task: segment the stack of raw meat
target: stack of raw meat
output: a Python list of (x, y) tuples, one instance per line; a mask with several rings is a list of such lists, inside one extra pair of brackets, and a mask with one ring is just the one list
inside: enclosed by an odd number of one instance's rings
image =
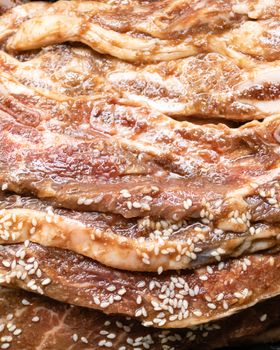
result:
[(214, 349), (232, 345), (280, 341), (280, 170), (280, 3), (276, 0), (123, 0), (35, 2), (22, 3), (0, 0), (0, 319), (0, 349), (49, 350), (161, 350)]

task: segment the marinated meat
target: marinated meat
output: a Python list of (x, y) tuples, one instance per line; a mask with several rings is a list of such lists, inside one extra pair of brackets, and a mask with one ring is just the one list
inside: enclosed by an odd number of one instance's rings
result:
[(191, 269), (211, 263), (219, 262), (233, 256), (236, 257), (270, 249), (279, 250), (280, 244), (279, 225), (256, 224), (254, 231), (250, 229), (243, 233), (225, 232), (199, 222), (189, 222), (185, 221), (175, 224), (163, 220), (159, 221), (154, 221), (147, 217), (143, 219), (125, 219), (118, 215), (93, 212), (79, 212), (54, 208), (49, 203), (33, 198), (2, 194), (0, 201), (0, 244), (23, 243), (26, 239), (45, 246), (63, 248), (87, 256), (108, 266), (125, 270), (140, 271), (152, 271), (160, 273), (165, 270), (176, 269)]
[(184, 330), (161, 330), (141, 326), (138, 322), (118, 316), (109, 317), (97, 311), (56, 302), (45, 297), (39, 297), (32, 293), (1, 288), (0, 293), (1, 327), (1, 344), (3, 349), (10, 347), (15, 350), (54, 350), (63, 350), (67, 349), (76, 350), (96, 350), (109, 348), (131, 350), (137, 348), (141, 350), (191, 350), (195, 349), (208, 350), (230, 345), (245, 344), (255, 342), (257, 338), (263, 342), (279, 341), (279, 298), (275, 298), (259, 304), (227, 319)]
[[(275, 0), (194, 0), (129, 0), (33, 2), (16, 6), (15, 0), (0, 2), (0, 312), (0, 349), (66, 349), (161, 350), (212, 349), (224, 346), (279, 340), (280, 209), (279, 129), (280, 5)], [(40, 296), (2, 288), (7, 286), (36, 293)]]
[(279, 67), (273, 63), (261, 64), (251, 69), (241, 69), (228, 58), (216, 53), (204, 54), (180, 60), (146, 65), (137, 65), (128, 63), (106, 56), (99, 55), (88, 49), (81, 47), (71, 47), (64, 45), (45, 49), (30, 59), (22, 62), (0, 50), (0, 65), (2, 70), (10, 73), (22, 83), (33, 88), (40, 90), (45, 94), (55, 93), (61, 100), (88, 96), (105, 95), (124, 97), (132, 102), (145, 103), (155, 109), (172, 117), (181, 119), (191, 116), (196, 116), (195, 121), (200, 116), (208, 120), (214, 117), (236, 120), (240, 122), (255, 119), (261, 119), (276, 112), (279, 104)]
[(137, 348), (141, 350), (203, 350), (207, 345), (207, 349), (216, 349), (224, 346), (254, 343), (258, 340), (262, 342), (270, 342), (272, 338), (276, 341), (280, 339), (279, 334), (279, 298), (272, 299), (259, 304), (245, 311), (226, 319), (185, 330), (162, 330), (144, 327), (133, 320), (118, 316), (107, 316), (100, 312), (60, 303), (45, 297), (39, 297), (32, 293), (2, 288), (0, 292), (1, 327), (1, 345), (3, 349), (10, 348), (14, 350), (54, 350), (63, 350), (67, 349), (76, 350), (122, 349), (133, 350)]
[(0, 25), (1, 40), (10, 36), (6, 47), (11, 50), (28, 50), (52, 44), (70, 41), (82, 42), (88, 45), (96, 51), (114, 56), (129, 61), (162, 61), (187, 57), (202, 52), (220, 52), (232, 58), (241, 65), (252, 65), (255, 59), (264, 59), (268, 61), (273, 61), (279, 59), (278, 31), (279, 25), (279, 4), (275, 1), (267, 3), (260, 1), (250, 0), (241, 2), (237, 0), (228, 1), (198, 0), (194, 2), (183, 0), (171, 2), (165, 0), (146, 4), (129, 4), (117, 8), (111, 4), (91, 1), (75, 2), (60, 1), (52, 5), (47, 5), (40, 2), (23, 7), (19, 7), (2, 18)]
[(280, 254), (256, 255), (247, 256), (242, 259), (236, 259), (190, 271), (173, 272), (160, 275), (143, 273), (135, 273), (117, 270), (106, 267), (92, 260), (66, 250), (44, 247), (27, 241), (23, 244), (5, 245), (0, 251), (0, 262), (1, 284), (25, 289), (71, 304), (101, 310), (107, 314), (120, 314), (138, 319), (146, 326), (169, 328), (183, 328), (197, 325), (229, 316), (236, 312), (254, 305), (260, 301), (279, 295)]
[(139, 106), (127, 101), (108, 98), (61, 100), (44, 96), (40, 93), (21, 84), (11, 76), (3, 73), (0, 78), (2, 93), (0, 101), (2, 111), (0, 125), (0, 143), (1, 147), (0, 182), (11, 190), (20, 193), (28, 191), (41, 198), (52, 199), (57, 205), (72, 209), (116, 213), (128, 218), (148, 216), (176, 221), (190, 218), (199, 218), (206, 224), (214, 221), (217, 228), (227, 231), (243, 232), (251, 227), (251, 221), (279, 222), (279, 116), (267, 118), (262, 122), (252, 122), (234, 130), (224, 125), (197, 125), (186, 122), (178, 122), (144, 106)]

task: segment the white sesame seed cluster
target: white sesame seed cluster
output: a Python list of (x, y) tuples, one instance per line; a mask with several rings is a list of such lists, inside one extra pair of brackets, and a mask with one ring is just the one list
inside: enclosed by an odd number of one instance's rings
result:
[[(225, 221), (220, 225), (221, 229), (213, 222), (204, 223), (193, 219), (188, 221), (184, 220), (176, 222), (167, 220), (154, 220), (148, 217), (137, 220), (137, 225), (131, 223), (129, 227), (124, 231), (118, 227), (110, 227), (101, 214), (98, 225), (94, 221), (91, 225), (82, 220), (88, 220), (88, 213), (81, 213), (78, 219), (62, 214), (50, 206), (46, 206), (41, 210), (27, 207), (18, 207), (17, 202), (23, 197), (17, 197), (11, 209), (0, 209), (0, 243), (13, 243), (28, 240), (44, 245), (48, 231), (48, 245), (62, 248), (69, 247), (69, 249), (103, 263), (117, 268), (128, 269), (132, 266), (135, 271), (154, 271), (160, 274), (164, 271), (174, 269), (194, 268), (199, 265), (220, 261), (232, 255), (238, 256), (248, 252), (268, 249), (279, 246), (280, 235), (277, 224), (273, 225), (252, 222), (252, 215), (248, 212), (241, 215), (238, 210), (230, 211), (228, 215), (230, 222), (234, 225), (242, 228), (236, 231), (225, 226)], [(75, 239), (74, 227), (78, 230), (81, 238), (79, 242)], [(209, 217), (208, 211), (202, 210), (201, 218)], [(129, 260), (122, 258), (127, 254), (131, 256)], [(104, 252), (103, 246), (112, 247)], [(37, 200), (38, 207), (42, 205), (42, 201)], [(209, 203), (205, 202), (205, 206), (209, 208)], [(112, 252), (114, 252), (114, 258), (112, 261)], [(126, 223), (121, 221), (122, 226)]]
[[(93, 346), (98, 349), (139, 350), (174, 350), (181, 346), (188, 350), (197, 348), (206, 341), (209, 347), (213, 348), (218, 344), (222, 345), (230, 338), (233, 345), (235, 340), (235, 332), (237, 343), (243, 337), (248, 338), (248, 328), (251, 335), (253, 331), (261, 333), (271, 324), (275, 324), (278, 312), (277, 307), (279, 299), (272, 299), (226, 319), (218, 320), (214, 322), (201, 324), (187, 329), (162, 329), (143, 327), (130, 317), (114, 316), (107, 316), (96, 311), (92, 310), (85, 311), (78, 307), (65, 305), (55, 302), (24, 292), (0, 289), (0, 301), (5, 300), (10, 304), (9, 308), (1, 306), (0, 341), (0, 348), (6, 349), (26, 346), (26, 338), (31, 339), (30, 336), (36, 332), (36, 337), (33, 344), (49, 344), (46, 335), (54, 330), (51, 320), (55, 319), (59, 323), (55, 324), (59, 333), (52, 333), (51, 345), (60, 348), (86, 349)], [(243, 332), (238, 328), (242, 322), (244, 328)]]
[[(56, 257), (51, 248), (44, 248), (25, 240), (25, 243), (18, 246), (6, 245), (0, 251), (0, 283), (4, 285), (19, 286), (39, 294), (60, 299), (66, 297), (60, 294), (61, 287), (66, 292), (68, 302), (79, 305), (86, 305), (91, 308), (102, 310), (106, 314), (121, 312), (129, 316), (140, 320), (145, 327), (167, 328), (190, 327), (201, 324), (201, 318), (208, 321), (230, 315), (250, 305), (255, 299), (262, 300), (278, 293), (278, 286), (272, 283), (279, 274), (280, 256), (261, 255), (257, 256), (249, 256), (227, 262), (221, 261), (217, 264), (208, 265), (195, 270), (175, 273), (146, 275), (144, 273), (136, 275), (132, 272), (114, 270), (110, 268), (102, 267), (91, 260), (74, 254), (65, 253), (63, 262), (72, 269), (70, 281), (65, 282), (65, 275), (66, 271), (60, 270), (61, 258)], [(88, 280), (86, 291), (75, 282), (80, 279), (80, 275), (85, 275), (90, 272), (93, 276)], [(267, 282), (256, 289), (254, 282), (250, 277), (256, 274), (261, 278), (266, 278)], [(39, 322), (38, 317), (34, 316), (31, 322)], [(111, 341), (110, 336), (104, 344)], [(216, 283), (221, 280), (225, 283)], [(267, 287), (271, 280), (271, 285)], [(51, 260), (47, 261), (48, 256)], [(102, 278), (98, 277), (101, 273)], [(130, 308), (125, 307), (129, 304)], [(122, 285), (119, 281), (123, 281)]]

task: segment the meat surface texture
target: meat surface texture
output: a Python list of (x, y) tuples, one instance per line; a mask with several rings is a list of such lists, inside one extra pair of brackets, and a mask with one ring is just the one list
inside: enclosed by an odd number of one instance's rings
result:
[(280, 293), (279, 278), (280, 254), (257, 255), (247, 256), (242, 259), (236, 259), (194, 270), (162, 274), (162, 275), (126, 272), (106, 267), (80, 255), (68, 251), (55, 248), (47, 248), (26, 241), (25, 244), (3, 246), (0, 251), (0, 262), (1, 284), (25, 289), (71, 304), (101, 310), (107, 314), (120, 314), (140, 320), (144, 325), (162, 328), (182, 328), (194, 326), (226, 317), (266, 299), (276, 296)]
[[(11, 50), (29, 50), (52, 44), (69, 41), (82, 42), (98, 52), (111, 55), (127, 61), (160, 61), (183, 58), (203, 52), (215, 51), (227, 55), (242, 65), (254, 64), (255, 60), (262, 59), (273, 61), (279, 59), (279, 49), (277, 31), (279, 27), (279, 5), (276, 0), (268, 3), (261, 1), (227, 1), (176, 1), (171, 3), (166, 0), (156, 2), (122, 5), (117, 7), (109, 4), (91, 1), (75, 2), (60, 1), (51, 5), (40, 2), (18, 8), (2, 18), (0, 39), (9, 37), (7, 48)], [(225, 41), (231, 45), (226, 46)]]
[(271, 249), (279, 249), (279, 225), (256, 224), (255, 231), (249, 230), (243, 233), (225, 232), (202, 223), (194, 221), (190, 222), (184, 221), (179, 224), (173, 224), (167, 221), (153, 221), (148, 218), (140, 219), (124, 219), (121, 215), (105, 214), (94, 212), (78, 212), (54, 208), (49, 203), (33, 198), (2, 194), (0, 198), (0, 244), (18, 243), (27, 240), (46, 246), (62, 248), (70, 250), (98, 261), (108, 266), (125, 270), (144, 271), (154, 271), (160, 273), (165, 270), (185, 268), (189, 269), (208, 264), (222, 261), (232, 256), (238, 257), (243, 255)]
[[(84, 43), (100, 53), (111, 55), (102, 57), (92, 54), (90, 59), (76, 52), (76, 63), (85, 68), (84, 75), (92, 65), (91, 78), (87, 77), (87, 82), (94, 83), (94, 91), (104, 90), (108, 94), (113, 92), (123, 95), (130, 100), (148, 104), (152, 107), (166, 114), (180, 118), (191, 115), (201, 115), (206, 118), (213, 116), (239, 120), (259, 119), (278, 112), (279, 96), (279, 5), (276, 1), (265, 2), (261, 1), (176, 1), (171, 3), (167, 0), (152, 2), (109, 3), (90, 1), (59, 1), (53, 4), (41, 2), (34, 2), (15, 7), (0, 18), (0, 38), (7, 50), (28, 50), (71, 41)], [(69, 76), (63, 76), (62, 80), (74, 80), (80, 73), (73, 64)], [(29, 65), (20, 65), (17, 73), (23, 77), (31, 74)], [(78, 85), (72, 86), (70, 91), (76, 93)], [(38, 59), (34, 65), (38, 68)], [(37, 79), (33, 74), (31, 80)], [(153, 61), (161, 61), (157, 65)]]
[[(127, 218), (148, 216), (177, 221), (188, 218), (199, 218), (209, 222), (214, 220), (219, 229), (242, 231), (247, 228), (247, 218), (253, 217), (266, 222), (276, 222), (278, 217), (279, 141), (279, 116), (267, 118), (262, 122), (252, 122), (234, 130), (224, 125), (206, 124), (202, 126), (186, 122), (175, 121), (147, 107), (132, 104), (128, 101), (109, 98), (105, 99), (60, 101), (46, 97), (14, 80), (12, 76), (3, 74), (0, 78), (2, 84), (1, 108), (7, 112), (1, 114), (1, 150), (0, 181), (13, 191), (20, 193), (28, 191), (40, 198), (52, 199), (57, 205), (72, 209), (106, 212), (120, 214)], [(230, 215), (234, 210), (241, 219), (235, 222)]]
[(225, 56), (215, 53), (202, 54), (188, 58), (175, 61), (163, 62), (156, 64), (140, 65), (128, 63), (111, 57), (99, 55), (86, 48), (63, 46), (50, 47), (30, 57), (22, 62), (12, 56), (0, 51), (0, 61), (1, 69), (10, 73), (25, 85), (41, 90), (47, 95), (56, 94), (60, 99), (75, 98), (82, 96), (107, 95), (109, 94), (126, 98), (133, 102), (146, 103), (151, 107), (172, 117), (181, 118), (194, 115), (199, 115), (205, 118), (219, 117), (241, 121), (256, 119), (261, 119), (276, 112), (279, 101), (279, 66), (275, 62), (259, 64), (252, 68), (241, 68)]
[(256, 339), (266, 342), (273, 338), (275, 341), (279, 340), (279, 298), (274, 298), (224, 320), (185, 330), (162, 330), (144, 327), (132, 320), (117, 316), (109, 317), (97, 311), (76, 307), (54, 301), (45, 297), (39, 297), (33, 294), (22, 291), (1, 288), (0, 293), (1, 327), (1, 345), (4, 350), (3, 344), (9, 344), (11, 350), (54, 350), (63, 350), (67, 349), (76, 350), (99, 350), (100, 348), (116, 350), (124, 348), (128, 350), (132, 350), (136, 348), (152, 350), (194, 350), (211, 349), (216, 349), (224, 346), (254, 343)]
[[(56, 207), (64, 207), (72, 210), (103, 212), (110, 216), (92, 214), (108, 224), (88, 228), (76, 221), (81, 240), (73, 238), (72, 222), (63, 217), (60, 221), (61, 225), (48, 223), (47, 218), (36, 211), (18, 210), (18, 225), (22, 219), (30, 225), (29, 215), (33, 215), (46, 227), (54, 226), (61, 234), (54, 233), (47, 238), (32, 226), (29, 231), (16, 230), (18, 242), (28, 238), (42, 244), (68, 248), (116, 268), (152, 271), (193, 267), (229, 256), (236, 256), (277, 246), (279, 242), (278, 228), (279, 222), (279, 116), (268, 118), (261, 122), (252, 122), (236, 129), (221, 125), (206, 124), (202, 125), (176, 121), (150, 108), (119, 98), (86, 95), (75, 97), (45, 91), (40, 82), (46, 81), (45, 73), (36, 74), (31, 65), (33, 74), (39, 80), (29, 84), (24, 76), (20, 79), (10, 66), (3, 63), (0, 85), (2, 93), (0, 100), (1, 115), (0, 126), (0, 180), (2, 189), (24, 194), (29, 193), (46, 200)], [(137, 233), (137, 237), (122, 237), (120, 230), (110, 229), (111, 215), (116, 215), (123, 228), (128, 228), (128, 236)], [(7, 240), (6, 234), (16, 229), (10, 227), (0, 238)], [(114, 249), (103, 253), (107, 243)], [(61, 87), (50, 80), (49, 85)], [(5, 209), (5, 200), (1, 208)], [(130, 259), (123, 259), (124, 254)]]

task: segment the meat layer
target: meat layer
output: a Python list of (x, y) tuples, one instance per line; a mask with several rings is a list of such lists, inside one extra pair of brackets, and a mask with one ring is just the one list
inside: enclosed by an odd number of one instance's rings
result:
[(267, 225), (258, 223), (254, 228), (243, 233), (225, 232), (195, 221), (185, 221), (175, 224), (164, 220), (155, 221), (147, 217), (143, 219), (125, 219), (118, 215), (93, 212), (78, 212), (54, 208), (48, 203), (34, 198), (3, 194), (0, 198), (0, 243), (4, 244), (24, 242), (26, 239), (44, 246), (64, 248), (89, 257), (111, 267), (127, 270), (138, 271), (154, 271), (160, 274), (165, 270), (176, 269), (190, 269), (229, 258), (271, 249), (278, 250), (280, 241), (279, 225)]
[(98, 94), (124, 97), (130, 101), (147, 104), (152, 108), (173, 117), (181, 119), (190, 116), (200, 116), (208, 120), (214, 117), (243, 121), (255, 119), (261, 119), (276, 112), (279, 104), (279, 64), (273, 62), (258, 64), (254, 68), (241, 69), (227, 57), (216, 53), (203, 54), (185, 59), (155, 64), (141, 65), (126, 63), (111, 57), (97, 54), (90, 50), (82, 47), (62, 46), (49, 47), (38, 54), (20, 56), (22, 62), (0, 50), (0, 64), (3, 71), (9, 72), (21, 82), (33, 88), (41, 90), (46, 94), (50, 95), (54, 93), (62, 99), (70, 99), (85, 95), (94, 96)]
[(22, 85), (11, 76), (3, 73), (1, 77), (2, 89), (1, 108), (7, 112), (1, 114), (0, 136), (1, 148), (0, 181), (13, 191), (20, 193), (28, 191), (41, 198), (52, 199), (57, 205), (72, 209), (107, 212), (120, 214), (127, 218), (147, 215), (177, 222), (187, 218), (203, 219), (204, 224), (214, 221), (218, 229), (242, 232), (250, 226), (250, 219), (268, 222), (277, 222), (279, 215), (279, 183), (279, 117), (267, 118), (263, 123), (253, 122), (234, 130), (223, 125), (206, 124), (202, 126), (173, 120), (151, 109), (122, 100), (98, 98), (90, 101), (86, 99), (62, 101), (48, 98), (36, 91)]
[(15, 350), (34, 350), (34, 346), (38, 350), (63, 350), (67, 349), (76, 350), (101, 350), (109, 347), (113, 350), (122, 349), (132, 350), (136, 348), (151, 350), (184, 350), (209, 349), (214, 349), (230, 345), (255, 343), (256, 341), (267, 342), (279, 340), (279, 298), (275, 298), (259, 304), (252, 308), (226, 319), (185, 330), (162, 330), (144, 327), (135, 321), (115, 316), (108, 317), (100, 312), (56, 302), (45, 297), (39, 297), (32, 293), (16, 290), (12, 290), (1, 288), (0, 293), (1, 327), (1, 346)]
[(229, 316), (236, 312), (279, 294), (280, 254), (258, 255), (248, 256), (242, 259), (237, 259), (191, 271), (186, 271), (167, 273), (161, 275), (125, 272), (106, 267), (80, 255), (68, 251), (55, 248), (49, 248), (27, 242), (23, 244), (2, 246), (0, 253), (0, 268), (1, 276), (0, 283), (29, 290), (67, 303), (101, 310), (107, 314), (120, 314), (138, 319), (146, 326), (169, 328), (179, 328), (190, 327)]
[(52, 44), (68, 41), (83, 42), (96, 51), (114, 56), (129, 61), (162, 61), (187, 57), (202, 52), (217, 52), (227, 55), (243, 66), (253, 64), (256, 59), (264, 59), (270, 61), (279, 59), (279, 48), (277, 44), (277, 30), (279, 26), (279, 20), (278, 16), (279, 6), (276, 1), (265, 3), (261, 1), (246, 1), (241, 4), (238, 0), (216, 2), (212, 0), (204, 1), (199, 0), (194, 2), (186, 1), (178, 1), (174, 2), (162, 1), (121, 5), (117, 7), (106, 3), (84, 1), (70, 3), (66, 1), (60, 1), (52, 5), (45, 4), (40, 2), (19, 7), (3, 17), (0, 23), (2, 40), (9, 37), (7, 48), (11, 50), (28, 50)]

